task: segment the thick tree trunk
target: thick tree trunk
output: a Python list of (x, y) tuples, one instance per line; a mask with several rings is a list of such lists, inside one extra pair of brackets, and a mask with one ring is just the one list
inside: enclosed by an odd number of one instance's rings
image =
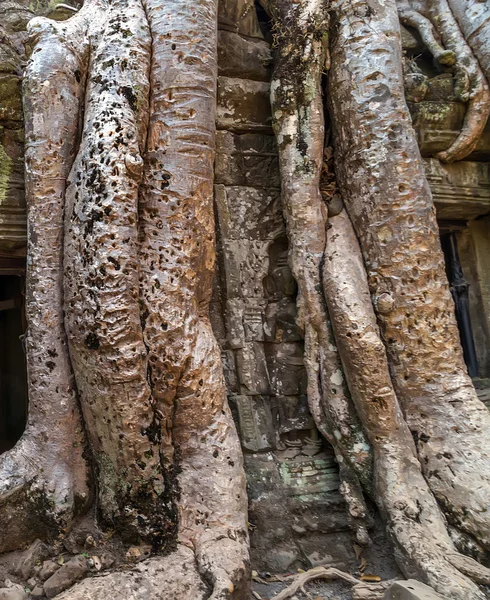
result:
[(148, 109), (150, 50), (150, 37), (145, 15), (139, 0), (121, 0), (104, 9), (92, 23), (90, 35), (92, 45), (82, 141), (70, 178), (65, 216), (65, 311), (70, 350), (88, 434), (97, 468), (99, 511), (104, 522), (118, 528), (129, 539), (138, 539), (139, 535), (157, 545), (164, 542), (166, 524), (160, 513), (165, 486), (161, 472), (157, 440), (152, 437), (153, 414), (150, 408), (150, 391), (146, 376), (146, 355), (141, 328), (138, 300), (138, 283), (137, 234), (138, 186), (141, 178)]
[(451, 10), (448, 4), (448, 0), (429, 0), (428, 5), (428, 12), (437, 27), (446, 48), (455, 54), (457, 69), (464, 74), (468, 81), (468, 105), (461, 133), (452, 145), (446, 151), (439, 153), (436, 157), (445, 162), (452, 162), (463, 159), (473, 151), (486, 125), (490, 111), (490, 93), (488, 85), (482, 70), (471, 49), (464, 38)]
[[(396, 0), (399, 16), (402, 23), (417, 29), (424, 43), (439, 65), (452, 68), (455, 78), (455, 94), (460, 101), (468, 103), (465, 119), (460, 134), (448, 149), (438, 154), (437, 158), (445, 162), (452, 162), (463, 159), (473, 151), (486, 125), (490, 110), (490, 94), (487, 83), (478, 62), (463, 35), (456, 20), (449, 7), (447, 0)], [(439, 38), (442, 38), (443, 47)]]
[(226, 597), (237, 583), (236, 597), (245, 592), (248, 555), (247, 502), (240, 446), (226, 398), (220, 353), (209, 322), (209, 308), (215, 256), (214, 218), (212, 204), (217, 64), (217, 0), (200, 0), (191, 6), (183, 0), (162, 3), (155, 0), (148, 0), (146, 5), (153, 41), (153, 56), (151, 80), (151, 111), (144, 179), (140, 202), (140, 235), (142, 324), (148, 352), (150, 378), (154, 407), (162, 425), (162, 450), (164, 466), (177, 471), (179, 541), (195, 549), (200, 568), (215, 585), (214, 598)]
[[(41, 18), (34, 19), (29, 26), (30, 39), (40, 48), (29, 61), (25, 77), (24, 94), (26, 146), (26, 191), (28, 210), (28, 252), (26, 304), (28, 331), (26, 345), (29, 393), (29, 416), (27, 428), (20, 442), (0, 459), (0, 510), (3, 532), (0, 552), (15, 548), (40, 535), (55, 535), (70, 525), (75, 514), (89, 503), (88, 471), (82, 452), (85, 443), (63, 323), (62, 270), (63, 216), (66, 182), (74, 157), (77, 138), (77, 130), (85, 80), (85, 69), (88, 47), (84, 40), (86, 9), (68, 24), (61, 24)], [(65, 47), (68, 38), (74, 42), (72, 48)]]
[[(240, 446), (226, 398), (220, 353), (208, 319), (215, 252), (214, 221), (212, 200), (217, 63), (217, 0), (202, 0), (191, 6), (181, 0), (164, 4), (149, 0), (144, 8), (139, 0), (92, 1), (64, 27), (44, 22), (32, 25), (41, 32), (27, 76), (28, 168), (31, 202), (30, 260), (36, 260), (30, 275), (29, 348), (37, 344), (36, 354), (30, 352), (31, 399), (37, 433), (52, 442), (48, 455), (40, 451), (29, 476), (40, 479), (39, 488), (56, 507), (47, 514), (69, 522), (75, 507), (89, 500), (70, 361), (73, 368), (95, 468), (98, 513), (102, 524), (111, 526), (127, 541), (149, 541), (155, 550), (171, 550), (179, 543), (178, 553), (189, 566), (189, 584), (212, 599), (244, 598), (248, 589), (247, 499)], [(34, 484), (19, 493), (19, 510), (32, 506)], [(168, 579), (180, 576), (174, 558), (161, 559)], [(16, 547), (28, 539), (26, 525), (8, 547)], [(22, 442), (5, 462), (6, 477), (12, 472), (12, 456), (23, 451)], [(44, 390), (54, 400), (49, 415), (42, 404)], [(78, 117), (85, 89), (85, 108), (81, 130)], [(63, 324), (63, 286), (69, 358)], [(27, 444), (25, 462), (37, 447)], [(47, 481), (37, 477), (44, 469)], [(59, 269), (64, 252), (64, 273)], [(76, 441), (75, 452), (66, 447)], [(12, 486), (12, 477), (1, 485)]]
[(451, 521), (490, 548), (490, 512), (487, 507), (490, 490), (490, 414), (477, 397), (464, 365), (454, 314), (454, 307), (448, 290), (434, 209), (403, 93), (399, 25), (394, 2), (340, 1), (333, 3), (332, 71), (329, 80), (329, 97), (334, 125), (337, 172), (342, 195), (360, 242), (367, 270), (371, 295), (377, 314), (397, 395), (416, 444), (423, 472), (433, 492)]

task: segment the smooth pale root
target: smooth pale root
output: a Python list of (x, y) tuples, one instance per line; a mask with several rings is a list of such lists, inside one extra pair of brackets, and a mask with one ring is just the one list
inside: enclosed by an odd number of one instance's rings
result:
[(323, 160), (324, 127), (321, 79), (325, 58), (325, 33), (328, 23), (325, 3), (321, 0), (303, 0), (297, 3), (286, 0), (274, 0), (266, 3), (274, 20), (278, 48), (271, 85), (271, 99), (274, 129), (279, 151), (283, 208), (289, 242), (289, 264), (298, 285), (298, 324), (305, 332), (305, 362), (308, 378), (308, 401), (317, 426), (332, 444), (337, 454), (345, 484), (341, 488), (349, 505), (349, 511), (360, 542), (367, 542), (365, 506), (359, 484), (359, 479), (368, 487), (372, 477), (372, 460), (371, 453), (342, 377), (340, 362), (328, 322), (328, 317), (321, 287), (321, 266), (325, 245), (326, 209), (319, 190), (319, 183)]
[(446, 560), (446, 555), (455, 551), (440, 510), (421, 472), (411, 434), (401, 412), (391, 380), (385, 348), (380, 336), (370, 296), (363, 260), (357, 239), (347, 213), (343, 211), (330, 219), (327, 234), (323, 281), (329, 312), (350, 391), (357, 410), (373, 448), (375, 460), (375, 499), (394, 544), (398, 564), (407, 577), (413, 577), (426, 582), (449, 598), (464, 600), (484, 598), (482, 592)]
[[(30, 42), (36, 44), (37, 52), (33, 53), (26, 68), (24, 83), (26, 197), (28, 209), (28, 253), (26, 287), (26, 313), (28, 328), (26, 345), (29, 395), (29, 417), (25, 433), (13, 450), (0, 457), (0, 519), (2, 523), (1, 553), (20, 546), (40, 535), (55, 534), (63, 527), (69, 526), (74, 516), (76, 502), (81, 510), (90, 500), (87, 466), (82, 456), (84, 441), (72, 370), (68, 356), (63, 317), (62, 288), (62, 257), (60, 251), (63, 235), (63, 212), (67, 177), (73, 162), (85, 76), (85, 65), (88, 49), (85, 33), (87, 25), (86, 18), (92, 3), (88, 2), (84, 10), (67, 23), (58, 23), (41, 18), (34, 19), (29, 25)], [(41, 520), (33, 509), (37, 505), (40, 512), (47, 511)], [(68, 38), (74, 43), (66, 47)]]
[(139, 254), (143, 335), (148, 353), (150, 382), (153, 402), (162, 424), (162, 450), (164, 465), (177, 465), (179, 541), (195, 550), (199, 570), (213, 585), (212, 599), (247, 597), (248, 563), (247, 502), (240, 444), (227, 403), (219, 349), (209, 322), (209, 310), (215, 253), (213, 202), (213, 180), (217, 63), (217, 0), (198, 0), (190, 4), (184, 0), (147, 0), (145, 5), (153, 40), (151, 79), (150, 118), (144, 176), (140, 197), (140, 243)]
[(431, 490), (447, 515), (460, 529), (472, 534), (483, 545), (490, 548), (490, 414), (477, 397), (465, 367), (445, 271), (432, 199), (404, 98), (399, 25), (394, 1), (376, 2), (336, 0), (331, 6), (336, 30), (332, 46), (332, 69), (329, 76), (329, 99), (333, 123), (338, 183), (350, 217), (359, 239), (368, 275), (369, 287), (385, 345), (395, 390), (406, 420), (417, 442), (418, 457)]
[(98, 509), (103, 522), (117, 528), (127, 540), (147, 539), (158, 547), (173, 535), (168, 523), (163, 497), (165, 485), (159, 458), (159, 449), (147, 378), (146, 349), (143, 342), (138, 299), (138, 188), (141, 180), (148, 113), (148, 105), (151, 38), (145, 14), (139, 0), (116, 0), (91, 20), (91, 50), (82, 139), (70, 177), (65, 214), (64, 283), (66, 322), (70, 351), (89, 441), (97, 465), (98, 489)]

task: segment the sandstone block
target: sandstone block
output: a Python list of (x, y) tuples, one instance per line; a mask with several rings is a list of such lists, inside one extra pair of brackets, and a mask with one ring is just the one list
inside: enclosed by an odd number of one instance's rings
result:
[(280, 191), (273, 189), (259, 189), (251, 187), (215, 185), (215, 195), (220, 233), (224, 239), (233, 240), (273, 240), (284, 233), (285, 229), (283, 218)]
[(268, 272), (269, 263), (268, 252), (271, 241), (253, 240), (233, 240), (223, 239), (222, 243), (223, 249), (223, 257), (226, 292), (226, 297), (230, 299), (247, 297), (248, 298), (264, 298), (264, 287), (263, 282)]
[(16, 574), (20, 576), (24, 579), (28, 579), (32, 574), (36, 566), (41, 564), (43, 560), (49, 556), (50, 550), (48, 546), (39, 539), (34, 541), (28, 549), (24, 552), (23, 552), (15, 566), (14, 570)]
[(269, 94), (269, 84), (265, 82), (226, 77), (218, 77), (216, 125), (218, 129), (224, 129), (239, 132), (271, 132), (272, 121)]
[[(466, 112), (466, 105), (460, 102), (440, 101), (424, 101), (416, 103), (408, 102), (414, 128), (416, 132), (421, 153), (423, 157), (433, 156), (438, 152), (448, 149), (458, 136), (461, 130)], [(470, 155), (473, 160), (490, 160), (490, 124), (487, 125), (476, 146), (474, 152)]]
[(88, 569), (85, 557), (81, 556), (76, 556), (63, 565), (50, 577), (44, 582), (44, 590), (45, 594), (48, 598), (52, 598), (70, 587), (76, 582), (84, 577)]
[(239, 433), (241, 442), (244, 449), (254, 452), (270, 450), (274, 445), (274, 431), (272, 423), (272, 417), (270, 409), (269, 398), (262, 396), (251, 396), (239, 395), (230, 398), (230, 405), (233, 411), (237, 416)]
[(255, 9), (254, 0), (221, 0), (218, 5), (218, 23), (219, 29), (237, 32), (244, 35), (261, 39), (263, 36), (259, 26), (256, 10)]
[(229, 131), (222, 130), (217, 132), (216, 143), (215, 176), (215, 182), (218, 184), (273, 188), (280, 188), (280, 178), (277, 149), (274, 136), (257, 133), (250, 133), (236, 134)]
[(251, 395), (268, 395), (270, 391), (269, 376), (267, 369), (264, 351), (264, 345), (258, 342), (250, 342), (245, 345), (245, 347), (238, 350), (236, 355), (237, 359), (237, 367), (238, 377), (242, 394)]
[(244, 38), (240, 34), (228, 31), (218, 31), (218, 61), (219, 75), (261, 81), (269, 81), (271, 74), (271, 64), (272, 60), (271, 51), (269, 44), (263, 40), (257, 39)]

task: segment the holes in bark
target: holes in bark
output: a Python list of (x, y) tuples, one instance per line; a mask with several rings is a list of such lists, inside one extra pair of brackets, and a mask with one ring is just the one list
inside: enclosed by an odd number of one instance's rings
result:
[(96, 333), (92, 332), (91, 332), (86, 336), (85, 340), (85, 344), (87, 348), (93, 350), (97, 350), (100, 346), (100, 342), (98, 337)]

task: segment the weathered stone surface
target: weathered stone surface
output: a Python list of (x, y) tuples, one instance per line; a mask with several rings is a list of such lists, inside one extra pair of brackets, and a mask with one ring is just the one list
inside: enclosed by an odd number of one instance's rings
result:
[(274, 432), (270, 407), (270, 399), (265, 396), (246, 396), (243, 395), (230, 397), (230, 405), (237, 415), (240, 437), (243, 448), (250, 451), (255, 452), (270, 450), (275, 446)]
[(428, 79), (426, 83), (427, 87), (427, 93), (425, 99), (426, 101), (445, 102), (450, 100), (455, 101), (454, 90), (454, 79), (451, 73), (445, 73)]
[(224, 239), (222, 243), (223, 247), (223, 262), (226, 279), (225, 288), (227, 297), (231, 299), (244, 297), (253, 298), (264, 298), (264, 287), (263, 282), (268, 272), (269, 263), (268, 258), (268, 249), (271, 242), (259, 240), (232, 240)]
[(0, 588), (0, 600), (27, 600), (28, 596), (25, 592), (19, 589), (15, 588)]
[(232, 186), (237, 185), (255, 187), (280, 188), (280, 179), (277, 150), (274, 136), (270, 135), (249, 133), (237, 134), (223, 130), (217, 132), (216, 143), (215, 176), (215, 183)]
[(38, 539), (33, 542), (26, 551), (22, 553), (17, 562), (14, 569), (16, 574), (27, 580), (33, 573), (36, 566), (41, 564), (50, 554), (50, 549), (45, 543)]
[(224, 77), (218, 77), (217, 104), (216, 123), (218, 129), (225, 129), (237, 132), (271, 132), (271, 112), (269, 94), (269, 84), (266, 82), (254, 81), (243, 79)]
[(437, 593), (430, 587), (418, 581), (410, 579), (405, 581), (395, 581), (385, 593), (385, 600), (444, 600), (444, 597)]
[(257, 14), (255, 9), (254, 0), (220, 0), (218, 7), (218, 25), (220, 29), (239, 33), (247, 36), (261, 39), (263, 36), (258, 23)]
[(302, 344), (283, 342), (275, 344), (267, 344), (266, 349), (267, 365), (270, 376), (271, 388), (274, 394), (278, 396), (295, 396), (306, 393), (306, 372), (304, 366), (304, 353)]
[(43, 561), (41, 570), (39, 572), (39, 579), (44, 582), (54, 574), (60, 567), (57, 563), (52, 560)]
[(84, 577), (88, 570), (86, 558), (80, 555), (71, 559), (63, 565), (50, 577), (44, 582), (44, 589), (45, 595), (49, 598), (53, 598), (58, 594), (72, 586), (76, 582)]
[(253, 80), (262, 81), (269, 81), (271, 74), (271, 66), (272, 58), (269, 44), (263, 40), (257, 39), (244, 38), (240, 34), (228, 31), (219, 31), (218, 36), (218, 53), (219, 75), (230, 77), (236, 77)]
[(281, 435), (295, 431), (315, 429), (315, 425), (312, 417), (309, 411), (307, 398), (304, 394), (303, 396), (275, 396), (272, 407), (272, 412), (276, 431)]
[(284, 224), (279, 190), (271, 189), (260, 189), (250, 187), (215, 185), (215, 197), (218, 208), (218, 216), (219, 226), (222, 236), (228, 240), (273, 240), (284, 233)]
[(21, 78), (16, 75), (2, 73), (0, 76), (0, 120), (9, 121), (22, 121)]
[(485, 162), (477, 162), (463, 161), (445, 165), (436, 159), (425, 159), (424, 164), (425, 170), (431, 189), (439, 220), (471, 220), (490, 211), (490, 164)]
[[(416, 103), (409, 102), (408, 104), (412, 117), (413, 125), (416, 132), (420, 150), (423, 157), (430, 157), (441, 151), (448, 149), (458, 136), (461, 130), (466, 112), (466, 105), (462, 103), (446, 101), (442, 102), (424, 101)], [(490, 160), (490, 124), (489, 122), (478, 142), (474, 151), (469, 158), (480, 160)]]
[(69, 590), (58, 596), (56, 600), (106, 600), (114, 598), (121, 598), (125, 600), (203, 600), (209, 596), (209, 592), (200, 577), (197, 571), (193, 552), (187, 548), (180, 546), (175, 552), (165, 557), (153, 558), (140, 563), (133, 569), (129, 571), (117, 572), (94, 578), (88, 578), (79, 583)]
[(238, 392), (238, 381), (236, 369), (235, 356), (234, 352), (231, 350), (222, 350), (221, 359), (222, 357), (223, 370), (225, 379), (226, 387), (228, 394), (233, 394)]
[(333, 491), (338, 490), (339, 484), (339, 478), (338, 469), (332, 459), (326, 460), (322, 458), (314, 459), (303, 458), (301, 461), (285, 461), (280, 463), (279, 468), (282, 479), (289, 494), (293, 496), (300, 496), (304, 497), (308, 495), (324, 494), (329, 491)]
[(253, 342), (244, 344), (244, 347), (237, 350), (237, 370), (241, 393), (248, 395), (268, 395), (270, 392), (269, 375), (267, 369), (263, 344), (256, 342)]
[(301, 331), (296, 324), (296, 305), (288, 298), (284, 298), (278, 302), (270, 302), (267, 307), (265, 314), (265, 322), (264, 326), (265, 336), (265, 341), (278, 343), (283, 342), (295, 342), (302, 341)]

